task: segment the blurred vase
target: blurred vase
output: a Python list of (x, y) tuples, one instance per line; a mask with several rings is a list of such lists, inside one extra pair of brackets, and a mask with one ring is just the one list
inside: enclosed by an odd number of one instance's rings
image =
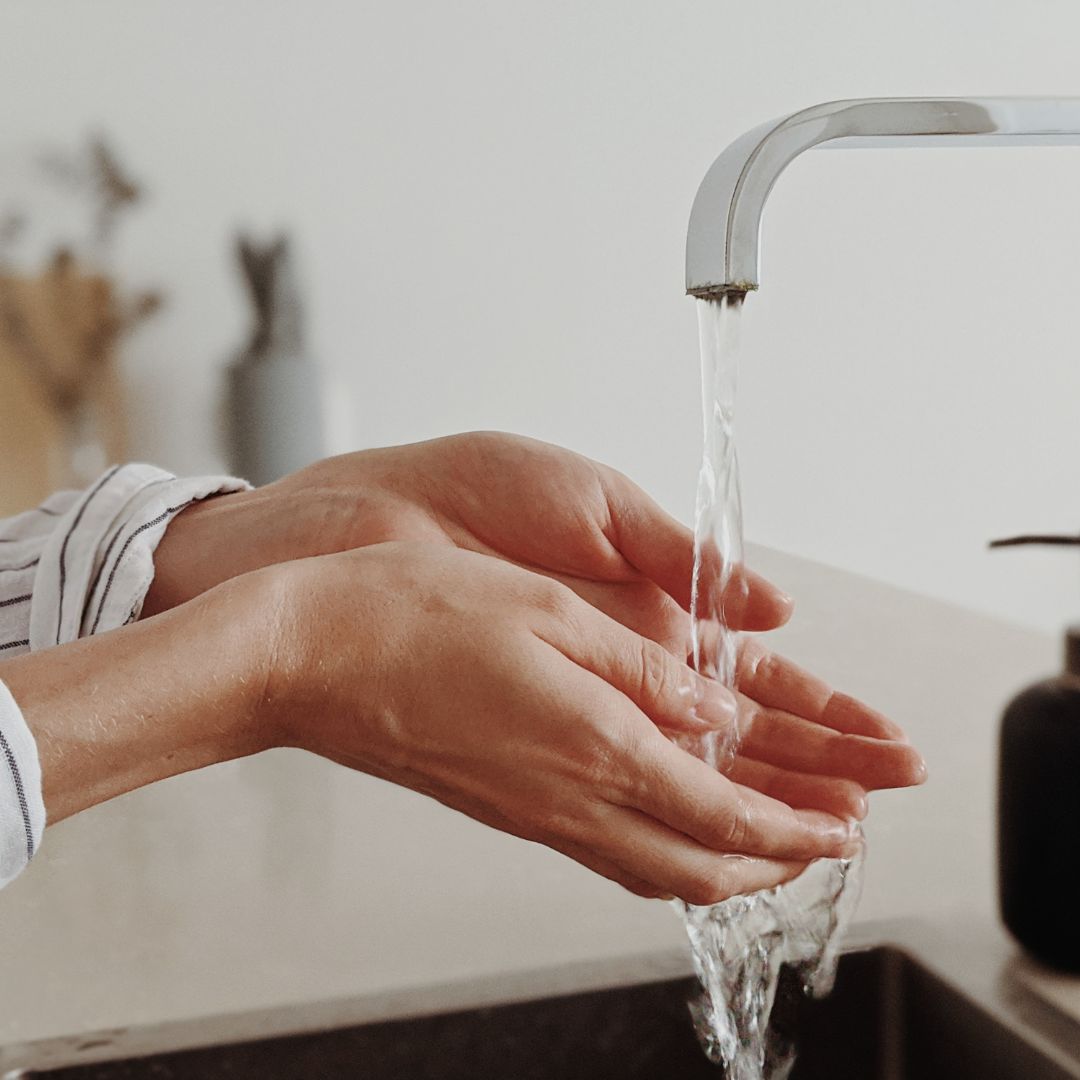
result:
[(303, 338), (303, 312), (296, 280), (294, 261), (287, 238), (283, 236), (261, 246), (241, 234), (237, 242), (237, 256), (255, 310), (251, 338), (228, 371), (228, 390), (233, 472), (257, 485), (265, 484), (320, 458), (324, 454), (322, 381), (317, 367), (308, 357)]
[(234, 473), (256, 485), (268, 483), (323, 456), (321, 380), (316, 366), (306, 360), (275, 355), (255, 362), (238, 361), (229, 371), (229, 387)]

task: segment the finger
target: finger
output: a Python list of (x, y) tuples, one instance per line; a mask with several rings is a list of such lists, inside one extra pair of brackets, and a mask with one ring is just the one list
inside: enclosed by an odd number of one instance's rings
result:
[(849, 696), (835, 691), (820, 679), (787, 660), (770, 652), (756, 640), (748, 639), (741, 646), (738, 665), (738, 685), (741, 691), (764, 707), (779, 709), (801, 716), (837, 731), (876, 738), (906, 741), (906, 736), (901, 728), (877, 711)]
[[(610, 516), (604, 531), (609, 541), (628, 563), (672, 597), (685, 610), (690, 610), (695, 558), (693, 532), (666, 512), (639, 487), (622, 474), (600, 466)], [(733, 627), (751, 630), (771, 629), (788, 621), (793, 607), (791, 599), (769, 582), (751, 571), (743, 568), (732, 574), (731, 584), (724, 592), (725, 618)], [(703, 555), (703, 576), (706, 586), (719, 578), (720, 562), (713, 545)]]
[[(643, 639), (563, 590), (558, 595), (562, 617), (537, 632), (555, 631), (547, 643), (580, 666), (603, 680), (589, 696), (594, 707), (610, 714), (609, 729), (625, 731), (620, 756), (623, 804), (640, 810), (714, 849), (805, 861), (813, 858), (842, 856), (852, 840), (851, 824), (813, 810), (798, 810), (736, 784), (667, 740), (659, 728), (693, 731), (710, 721), (715, 728), (730, 727), (732, 695), (718, 683), (701, 677), (653, 642)], [(652, 725), (637, 722), (649, 718)]]
[(676, 602), (651, 581), (644, 580), (614, 583), (593, 581), (552, 574), (551, 576), (565, 584), (589, 604), (632, 631), (655, 642), (681, 660), (686, 658), (690, 649), (690, 616)]
[(724, 561), (714, 540), (709, 538), (698, 549), (694, 570), (697, 584), (696, 616), (702, 621), (717, 620), (733, 630), (765, 631), (777, 628), (789, 620), (794, 608), (794, 601), (774, 585), (741, 563), (730, 565)]
[(593, 834), (586, 843), (603, 858), (625, 868), (636, 877), (654, 884), (660, 890), (695, 905), (715, 904), (731, 897), (772, 888), (796, 877), (807, 865), (806, 861), (759, 858), (712, 850), (642, 813), (626, 808), (607, 806), (597, 808)]
[(799, 809), (817, 809), (844, 819), (863, 820), (868, 812), (868, 801), (866, 792), (859, 784), (845, 779), (819, 776), (792, 771), (739, 755), (725, 773), (732, 781)]
[(854, 833), (852, 823), (815, 809), (798, 809), (733, 781), (664, 738), (658, 731), (653, 738), (642, 738), (636, 746), (632, 761), (626, 763), (626, 804), (683, 833), (712, 850), (805, 862), (818, 857), (841, 857), (854, 851)]
[(780, 710), (764, 708), (740, 694), (739, 722), (739, 750), (747, 756), (787, 770), (852, 780), (869, 790), (910, 786), (925, 780), (925, 766), (920, 755), (907, 743), (839, 732), (815, 722)]
[[(563, 607), (555, 624), (544, 621), (536, 627), (537, 634), (565, 657), (602, 680), (623, 695), (655, 724), (671, 732), (701, 733), (732, 730), (737, 714), (735, 695), (719, 682), (700, 676), (678, 656), (674, 655), (655, 642), (632, 631), (592, 606), (566, 594), (562, 598)], [(619, 707), (616, 702), (611, 709), (617, 714)]]

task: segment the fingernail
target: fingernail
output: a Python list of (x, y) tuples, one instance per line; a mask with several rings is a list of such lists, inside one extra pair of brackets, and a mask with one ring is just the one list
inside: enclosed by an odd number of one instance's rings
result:
[(693, 708), (694, 717), (704, 726), (710, 729), (720, 729), (731, 726), (735, 721), (737, 713), (737, 705), (735, 697), (728, 689), (719, 683), (703, 680), (703, 689)]

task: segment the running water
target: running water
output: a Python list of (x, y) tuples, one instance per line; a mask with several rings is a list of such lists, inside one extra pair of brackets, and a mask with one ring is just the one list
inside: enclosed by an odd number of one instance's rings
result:
[[(703, 994), (693, 1007), (696, 1027), (709, 1058), (725, 1066), (727, 1080), (785, 1080), (794, 1064), (795, 1048), (789, 1034), (769, 1025), (782, 969), (786, 964), (805, 994), (818, 997), (830, 992), (835, 974), (838, 946), (859, 897), (862, 856), (852, 860), (817, 860), (796, 880), (784, 886), (707, 907), (680, 904)], [(692, 599), (694, 664), (697, 670), (735, 689), (739, 636), (725, 624), (724, 599), (739, 596), (743, 549), (741, 500), (734, 435), (734, 411), (737, 376), (737, 330), (743, 294), (726, 294), (718, 300), (698, 300), (705, 433), (703, 458), (697, 493), (694, 578)], [(738, 750), (738, 731), (683, 740), (682, 745), (723, 772), (731, 767)]]

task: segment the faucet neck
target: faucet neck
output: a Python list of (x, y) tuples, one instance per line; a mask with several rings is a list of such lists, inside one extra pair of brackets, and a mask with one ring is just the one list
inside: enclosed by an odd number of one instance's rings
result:
[(745, 292), (759, 288), (760, 230), (765, 201), (780, 175), (797, 156), (814, 147), (907, 147), (934, 146), (1080, 145), (1080, 98), (881, 98), (843, 100), (813, 106), (757, 127), (737, 139), (716, 160), (701, 183), (691, 211), (686, 250), (686, 289), (692, 296), (712, 297), (732, 290)]

